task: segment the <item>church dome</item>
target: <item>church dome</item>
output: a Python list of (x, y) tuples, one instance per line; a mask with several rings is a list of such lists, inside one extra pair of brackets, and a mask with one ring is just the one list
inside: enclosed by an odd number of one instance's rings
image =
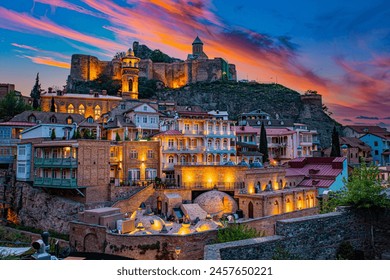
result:
[(126, 56), (134, 56), (134, 52), (130, 47), (126, 53)]
[(208, 213), (213, 216), (221, 216), (224, 214), (234, 213), (238, 209), (236, 201), (229, 195), (225, 193), (216, 190), (212, 190), (204, 193), (198, 196), (193, 202), (197, 204), (204, 210)]

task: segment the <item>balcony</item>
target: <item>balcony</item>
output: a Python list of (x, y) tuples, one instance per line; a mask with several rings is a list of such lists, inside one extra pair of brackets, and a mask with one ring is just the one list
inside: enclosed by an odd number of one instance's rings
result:
[(0, 156), (0, 164), (9, 164), (13, 163), (13, 162), (15, 158), (15, 156)]
[(202, 130), (190, 130), (182, 129), (181, 131), (183, 134), (184, 135), (198, 136), (202, 136), (204, 135), (204, 131)]
[(202, 153), (205, 151), (205, 147), (201, 146), (197, 146), (193, 147), (192, 146), (184, 147), (176, 147), (178, 146), (170, 147), (169, 146), (167, 147), (163, 146), (162, 148), (162, 152), (165, 153)]
[(77, 184), (77, 179), (67, 179), (55, 178), (51, 178), (35, 177), (34, 180), (34, 186), (42, 187), (55, 188), (70, 189), (74, 189), (79, 188)]
[(37, 167), (65, 167), (69, 168), (71, 167), (76, 168), (78, 164), (77, 161), (77, 159), (73, 158), (39, 158), (35, 157), (34, 160), (34, 165)]
[(208, 131), (204, 131), (204, 135), (206, 135), (206, 137), (212, 138), (216, 137), (217, 138), (234, 138), (235, 136), (235, 132), (233, 131), (228, 131), (206, 130)]
[(211, 153), (226, 154), (236, 153), (236, 149), (235, 149), (231, 147), (230, 149), (218, 147), (207, 147), (206, 150), (207, 153)]

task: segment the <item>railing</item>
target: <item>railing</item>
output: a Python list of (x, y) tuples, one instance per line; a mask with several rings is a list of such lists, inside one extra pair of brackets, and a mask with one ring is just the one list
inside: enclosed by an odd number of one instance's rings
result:
[(227, 137), (235, 137), (235, 132), (233, 131), (228, 131), (206, 130), (205, 132), (204, 130), (204, 135), (206, 135), (208, 137), (218, 136)]
[(198, 135), (202, 136), (204, 134), (204, 130), (190, 130), (182, 129), (181, 132), (185, 135)]
[(14, 161), (15, 157), (16, 156), (0, 156), (0, 163), (12, 163)]
[(211, 153), (235, 153), (236, 151), (236, 149), (232, 148), (229, 149), (220, 147), (214, 148), (216, 147), (207, 147), (206, 150), (206, 152)]
[(167, 147), (163, 146), (162, 149), (163, 152), (183, 153), (200, 153), (205, 151), (205, 147), (203, 146), (199, 146), (193, 147), (189, 146), (181, 147), (176, 146), (172, 147)]
[(37, 166), (42, 166), (42, 167), (46, 166), (51, 167), (49, 166), (60, 167), (77, 167), (77, 159), (73, 158), (41, 158), (35, 157), (34, 160), (34, 165)]
[(53, 178), (35, 177), (34, 180), (34, 186), (46, 187), (61, 188), (78, 188), (77, 181), (77, 179), (71, 179)]

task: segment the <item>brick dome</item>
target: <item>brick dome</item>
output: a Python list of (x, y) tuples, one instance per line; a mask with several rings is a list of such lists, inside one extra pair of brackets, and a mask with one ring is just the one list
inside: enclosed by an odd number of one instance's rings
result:
[(225, 193), (216, 190), (212, 190), (202, 194), (197, 197), (193, 202), (196, 203), (203, 209), (208, 213), (213, 216), (222, 216), (223, 214), (227, 214), (234, 213), (238, 209), (236, 201), (229, 195)]

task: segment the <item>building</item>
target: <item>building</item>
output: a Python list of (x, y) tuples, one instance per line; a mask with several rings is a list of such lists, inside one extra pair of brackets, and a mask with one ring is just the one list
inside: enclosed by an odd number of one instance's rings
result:
[[(192, 43), (192, 53), (188, 55), (186, 61), (175, 60), (171, 63), (161, 62), (154, 62), (150, 59), (142, 59), (139, 63), (139, 77), (158, 80), (162, 82), (165, 86), (172, 88), (177, 88), (189, 84), (199, 82), (210, 82), (218, 80), (236, 80), (237, 76), (236, 72), (235, 65), (228, 63), (224, 58), (219, 58), (209, 59), (205, 53), (203, 47), (203, 43), (198, 36)], [(110, 61), (101, 61), (95, 56), (76, 54), (72, 56), (70, 74), (68, 80), (67, 87), (70, 91), (74, 90), (75, 81), (90, 81), (96, 79), (99, 75), (104, 74), (117, 80), (121, 80), (121, 62), (117, 56)], [(138, 42), (133, 42), (133, 49), (135, 56), (140, 55), (147, 47), (139, 44)]]
[(36, 125), (36, 123), (24, 122), (12, 121), (0, 123), (0, 167), (7, 168), (13, 165), (15, 159), (17, 154), (17, 144), (20, 143), (21, 132), (26, 129), (32, 127)]
[(366, 135), (360, 137), (360, 140), (367, 144), (367, 145), (371, 147), (371, 154), (373, 159), (373, 163), (376, 165), (381, 165), (383, 166), (390, 165), (390, 132), (385, 131), (379, 132), (369, 132), (365, 134)]
[[(348, 179), (348, 167), (346, 158), (342, 157), (331, 157), (327, 158), (323, 157), (322, 158), (316, 157), (310, 158), (309, 156), (305, 158), (296, 158), (288, 163), (289, 167), (286, 171), (286, 178), (302, 177), (303, 180), (295, 184), (296, 187), (314, 187), (318, 189), (318, 193), (321, 195), (326, 191), (339, 191), (344, 185), (344, 181)], [(289, 187), (294, 187), (294, 185), (289, 185)]]
[(110, 180), (115, 183), (116, 186), (122, 185), (131, 186), (145, 186), (155, 181), (156, 177), (161, 177), (160, 154), (160, 141), (142, 140), (136, 141), (123, 141), (115, 143), (111, 143), (110, 150)]
[(110, 96), (105, 93), (90, 92), (89, 94), (83, 94), (60, 92), (48, 92), (41, 94), (41, 107), (42, 111), (46, 112), (50, 112), (52, 102), (54, 101), (55, 111), (59, 113), (78, 114), (85, 118), (92, 117), (96, 120), (100, 118), (104, 114), (116, 107), (120, 102), (123, 98), (116, 96)]
[[(347, 158), (348, 164), (351, 166), (359, 166), (363, 160), (367, 166), (368, 165), (372, 164), (371, 147), (359, 139), (354, 137), (339, 137), (340, 146), (340, 150), (343, 156)], [(330, 156), (331, 148), (329, 148), (323, 151), (325, 156)]]
[(288, 119), (283, 119), (279, 114), (275, 114), (274, 118), (271, 114), (265, 112), (260, 109), (259, 109), (246, 113), (241, 113), (238, 117), (238, 126), (245, 126), (247, 125), (252, 127), (259, 128), (260, 128), (262, 123), (263, 121), (266, 128), (271, 127), (292, 127), (293, 125), (293, 121)]
[[(111, 112), (105, 116), (106, 121), (103, 125), (106, 131), (107, 139), (116, 141), (118, 135), (119, 139), (123, 140), (127, 139), (128, 140), (145, 139), (159, 132), (160, 113), (155, 109), (156, 105), (151, 103), (141, 103), (137, 102), (132, 104), (132, 107), (128, 106), (123, 106), (123, 108), (128, 108), (126, 111), (122, 110), (116, 110), (116, 112)], [(126, 105), (123, 101), (119, 106)]]
[(173, 175), (174, 165), (180, 164), (191, 165), (205, 164), (216, 165), (227, 163), (236, 153), (236, 149), (234, 145), (235, 133), (231, 129), (233, 122), (228, 120), (219, 119), (205, 112), (195, 110), (191, 107), (187, 107), (186, 110), (181, 111), (181, 108), (168, 118), (165, 118), (161, 128), (162, 132), (154, 136), (161, 141), (162, 149), (162, 168), (167, 178), (173, 179)]
[(32, 182), (33, 186), (50, 192), (59, 195), (71, 198), (84, 203), (101, 203), (109, 200), (110, 168), (110, 141), (88, 140), (50, 140), (35, 138), (23, 140), (18, 145), (17, 168), (16, 179), (20, 181), (27, 181)]
[(385, 133), (386, 131), (386, 129), (378, 126), (362, 125), (348, 125), (350, 126), (345, 126), (343, 129), (343, 135), (346, 137), (352, 137), (359, 138), (363, 136), (368, 133)]

